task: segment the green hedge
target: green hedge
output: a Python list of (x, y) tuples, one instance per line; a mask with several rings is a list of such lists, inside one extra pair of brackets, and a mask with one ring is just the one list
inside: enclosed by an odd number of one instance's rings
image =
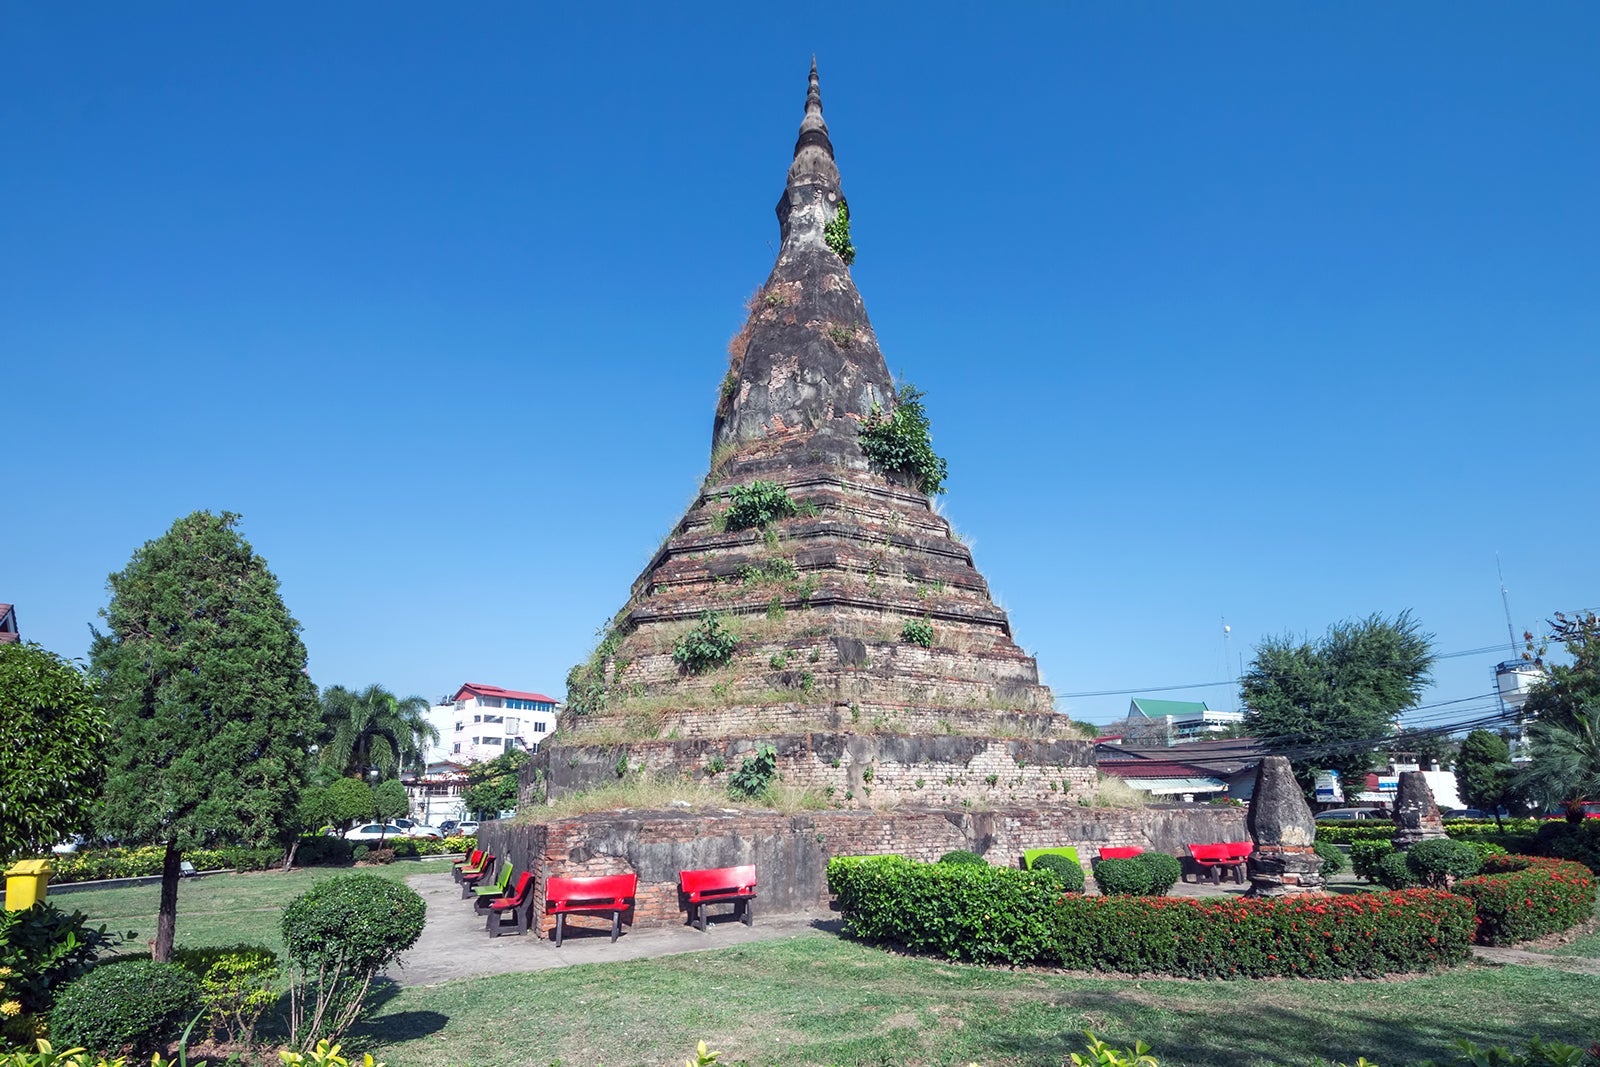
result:
[(1541, 826), (1531, 847), (1520, 851), (1531, 854), (1582, 863), (1593, 872), (1600, 873), (1600, 820), (1586, 819), (1583, 823), (1574, 825), (1563, 821), (1550, 821)]
[[(79, 850), (75, 853), (50, 856), (51, 884), (63, 884), (119, 878), (160, 876), (165, 854), (164, 846), (139, 846)], [(217, 849), (194, 849), (183, 852), (183, 859), (201, 871), (223, 869), (242, 871), (274, 870), (282, 865), (283, 849), (230, 847)], [(296, 866), (347, 865), (352, 862), (352, 843), (329, 837), (305, 837), (296, 853)], [(384, 842), (401, 858), (451, 854), (475, 848), (475, 838), (454, 837), (440, 841), (425, 839), (394, 839)]]
[(1568, 929), (1588, 919), (1594, 911), (1595, 877), (1583, 864), (1549, 858), (1508, 855), (1485, 857), (1482, 869), (1485, 873), (1456, 882), (1453, 892), (1473, 899), (1479, 919), (1478, 941), (1491, 945), (1516, 943)]
[[(1488, 841), (1499, 844), (1511, 850), (1528, 850), (1542, 824), (1533, 819), (1506, 819), (1504, 831), (1500, 829), (1491, 821), (1465, 820), (1446, 820), (1444, 824), (1448, 834), (1452, 839), (1474, 841)], [(1393, 838), (1396, 824), (1389, 820), (1373, 820), (1344, 824), (1317, 824), (1316, 842), (1348, 845), (1364, 841), (1387, 841)]]
[(961, 960), (1052, 965), (1075, 969), (1215, 978), (1286, 976), (1338, 978), (1424, 970), (1468, 959), (1475, 923), (1471, 900), (1431, 889), (1337, 897), (1227, 898), (1083, 897), (1065, 894), (1033, 873), (1005, 868), (948, 868), (892, 857), (833, 859), (827, 872), (849, 935)]

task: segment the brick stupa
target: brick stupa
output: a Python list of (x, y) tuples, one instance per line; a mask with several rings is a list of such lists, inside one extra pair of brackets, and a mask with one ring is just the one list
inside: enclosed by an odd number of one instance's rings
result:
[[(1033, 659), (1020, 649), (966, 547), (910, 474), (883, 470), (864, 454), (860, 432), (867, 421), (895, 410), (897, 392), (847, 264), (829, 243), (828, 228), (846, 208), (813, 62), (800, 132), (778, 213), (782, 242), (771, 276), (751, 300), (749, 319), (729, 347), (731, 362), (716, 405), (710, 469), (698, 497), (635, 582), (591, 661), (574, 669), (559, 734), (534, 761), (540, 783), (554, 797), (638, 772), (715, 778), (765, 743), (774, 745), (783, 782), (825, 791), (838, 806), (888, 799), (933, 806), (979, 800), (997, 805), (1076, 803), (1096, 779), (1092, 748), (1057, 711)], [(796, 513), (752, 528), (730, 530), (725, 518), (735, 491), (759, 482), (782, 486)], [(673, 651), (709, 615), (738, 640), (729, 660), (692, 672)], [(927, 647), (906, 638), (907, 622), (933, 630)]]

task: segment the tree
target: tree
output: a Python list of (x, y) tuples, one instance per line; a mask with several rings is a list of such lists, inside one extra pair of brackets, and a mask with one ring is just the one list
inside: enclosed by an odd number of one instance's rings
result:
[(1533, 634), (1526, 634), (1530, 647), (1524, 657), (1547, 670), (1547, 678), (1532, 687), (1522, 712), (1525, 717), (1554, 725), (1572, 727), (1576, 725), (1578, 710), (1585, 706), (1600, 707), (1600, 620), (1594, 612), (1581, 612), (1570, 615), (1558, 612), (1549, 622), (1551, 630), (1550, 640), (1563, 644), (1574, 661), (1570, 664), (1544, 664), (1544, 646), (1535, 647)]
[(377, 684), (356, 692), (337, 685), (326, 690), (322, 697), (323, 743), (321, 759), (325, 769), (344, 776), (364, 778), (370, 770), (378, 770), (380, 778), (396, 778), (403, 769), (420, 765), (428, 744), (439, 741), (438, 729), (427, 721), (428, 701), (415, 695), (402, 700)]
[(352, 778), (339, 778), (327, 784), (315, 786), (307, 790), (302, 805), (304, 826), (314, 829), (327, 825), (339, 830), (342, 838), (353, 823), (374, 818), (377, 811), (377, 804), (373, 789), (363, 782)]
[(1549, 806), (1590, 798), (1600, 798), (1600, 704), (1582, 706), (1573, 711), (1570, 725), (1540, 720), (1531, 727), (1531, 759), (1529, 765), (1518, 775), (1517, 782), (1539, 801)]
[(55, 843), (89, 828), (93, 800), (105, 772), (99, 751), (106, 741), (108, 724), (87, 680), (71, 663), (33, 643), (0, 645), (0, 861), (22, 853), (45, 851)]
[(1361, 782), (1373, 765), (1375, 751), (1387, 741), (1401, 712), (1415, 705), (1431, 677), (1432, 641), (1406, 610), (1390, 621), (1376, 614), (1362, 620), (1337, 623), (1317, 643), (1289, 636), (1271, 637), (1262, 642), (1241, 683), (1247, 730), (1272, 752), (1289, 757), (1298, 780), (1310, 792), (1317, 769), (1335, 770), (1348, 788)]
[(1509, 810), (1522, 804), (1521, 792), (1516, 783), (1517, 772), (1511, 761), (1509, 747), (1505, 739), (1490, 731), (1479, 729), (1469, 733), (1461, 743), (1455, 770), (1458, 794), (1466, 805), (1493, 812), (1497, 826), (1503, 828), (1501, 808)]
[(467, 810), (477, 816), (487, 813), (490, 818), (497, 817), (501, 811), (516, 808), (519, 796), (519, 769), (531, 759), (527, 752), (520, 750), (510, 750), (499, 756), (476, 766), (469, 772), (468, 785), (462, 797)]
[(103, 751), (108, 777), (96, 821), (103, 833), (166, 847), (154, 956), (165, 962), (172, 951), (181, 860), (186, 848), (287, 843), (297, 828), (296, 813), (318, 720), (315, 689), (305, 672), (307, 652), (280, 596), (277, 580), (236, 530), (237, 514), (198, 512), (176, 521), (167, 533), (137, 549), (126, 568), (108, 578), (107, 633), (94, 632), (90, 668), (111, 724), (111, 742)]
[(409, 798), (403, 784), (395, 779), (389, 779), (378, 784), (373, 791), (376, 807), (377, 819), (385, 824), (394, 819), (406, 815), (409, 810)]

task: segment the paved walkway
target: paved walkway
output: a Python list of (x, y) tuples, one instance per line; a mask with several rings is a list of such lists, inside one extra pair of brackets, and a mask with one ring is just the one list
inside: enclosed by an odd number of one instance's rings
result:
[(461, 900), (459, 887), (447, 871), (409, 876), (406, 882), (427, 900), (427, 923), (417, 944), (401, 956), (402, 967), (390, 971), (388, 976), (404, 986), (430, 985), (449, 980), (503, 973), (526, 972), (579, 964), (630, 960), (727, 947), (739, 944), (837, 932), (841, 922), (835, 913), (764, 915), (757, 902), (754, 926), (748, 927), (714, 914), (705, 934), (691, 926), (624, 928), (616, 944), (610, 942), (609, 932), (569, 927), (560, 950), (552, 940), (507, 934), (495, 939), (487, 936), (485, 917), (475, 914), (471, 901)]

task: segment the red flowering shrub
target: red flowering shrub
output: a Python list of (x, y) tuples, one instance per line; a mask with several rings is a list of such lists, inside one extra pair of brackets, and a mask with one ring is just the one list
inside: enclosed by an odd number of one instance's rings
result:
[(1508, 855), (1485, 857), (1481, 875), (1457, 881), (1453, 892), (1473, 899), (1480, 922), (1478, 940), (1485, 944), (1510, 944), (1565, 930), (1587, 919), (1594, 911), (1595, 877), (1584, 864), (1542, 857)]
[(1227, 898), (1085, 897), (1063, 893), (1028, 872), (1004, 868), (943, 868), (895, 857), (837, 859), (829, 863), (828, 876), (850, 935), (965, 960), (1055, 964), (1066, 968), (1216, 978), (1282, 976), (1333, 978), (1423, 970), (1466, 960), (1476, 924), (1471, 901), (1442, 891), (1418, 889), (1337, 897)]

